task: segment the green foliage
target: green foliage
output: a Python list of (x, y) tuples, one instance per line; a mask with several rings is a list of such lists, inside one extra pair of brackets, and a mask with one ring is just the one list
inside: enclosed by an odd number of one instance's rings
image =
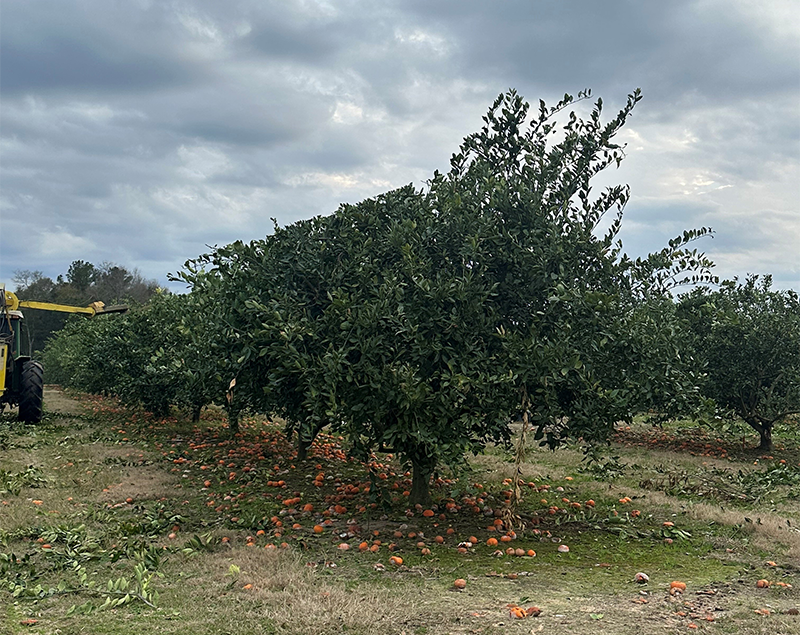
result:
[(74, 318), (49, 341), (42, 356), (50, 381), (88, 392), (116, 395), (129, 404), (140, 405), (158, 415), (166, 414), (170, 405), (184, 401), (184, 383), (181, 379), (183, 339), (180, 330), (182, 298), (165, 293), (157, 293), (148, 305), (136, 308), (128, 314), (101, 317), (89, 320), (80, 317)]
[(78, 614), (88, 614), (96, 610), (103, 610), (117, 608), (129, 603), (137, 601), (155, 609), (158, 601), (158, 592), (150, 586), (153, 577), (164, 577), (161, 572), (149, 572), (142, 562), (134, 565), (133, 579), (124, 576), (108, 580), (105, 586), (98, 585), (95, 580), (90, 579), (85, 569), (80, 565), (75, 566), (73, 572), (76, 582), (73, 586), (63, 580), (55, 587), (46, 587), (40, 584), (30, 584), (22, 580), (3, 580), (5, 588), (13, 598), (37, 601), (58, 595), (79, 594), (104, 598), (104, 603), (97, 605), (89, 601), (81, 605), (73, 605), (67, 610), (67, 615)]
[(585, 464), (578, 468), (580, 472), (592, 475), (597, 481), (610, 481), (621, 477), (628, 473), (630, 466), (620, 461), (620, 456), (605, 457), (598, 454), (590, 453), (584, 458)]
[(762, 450), (771, 450), (772, 429), (777, 422), (789, 421), (791, 415), (800, 413), (800, 300), (795, 292), (771, 290), (771, 277), (750, 276), (743, 284), (736, 280), (724, 282), (719, 290), (712, 292), (701, 288), (681, 297), (680, 312), (692, 331), (694, 353), (705, 366), (707, 377), (703, 385), (704, 394), (715, 401), (722, 419), (740, 418), (760, 434)]
[[(614, 422), (650, 408), (668, 416), (691, 408), (698, 396), (691, 358), (683, 355), (672, 302), (664, 292), (685, 281), (711, 281), (710, 261), (685, 246), (709, 230), (688, 231), (646, 260), (628, 260), (616, 239), (628, 193), (626, 186), (612, 187), (592, 199), (590, 181), (597, 173), (623, 160), (623, 150), (612, 141), (641, 97), (637, 90), (611, 123), (601, 123), (602, 101), (598, 100), (586, 121), (571, 112), (560, 127), (556, 121), (574, 101), (569, 95), (551, 109), (542, 104), (529, 123), (527, 103), (513, 91), (498, 98), (485, 118), (484, 129), (466, 138), (446, 174), (435, 174), (426, 192), (409, 186), (354, 205), (343, 205), (334, 215), (298, 222), (250, 244), (234, 243), (188, 263), (180, 278), (193, 285), (192, 295), (214, 308), (218, 340), (227, 353), (226, 371), (235, 377), (239, 405), (284, 416), (299, 436), (301, 450), (325, 424), (347, 435), (354, 452), (364, 457), (377, 446), (394, 450), (415, 467), (413, 500), (427, 497), (427, 479), (437, 463), (458, 463), (466, 452), (479, 451), (488, 441), (505, 442), (513, 413), (528, 408), (538, 439), (554, 447), (570, 436), (596, 442), (605, 438)], [(612, 208), (617, 212), (606, 233), (598, 237), (599, 223)]]
[[(133, 575), (109, 579), (103, 584), (90, 577), (85, 564), (103, 558), (99, 540), (90, 535), (85, 525), (70, 527), (65, 525), (50, 528), (41, 532), (41, 539), (58, 544), (60, 548), (49, 551), (46, 570), (63, 572), (57, 586), (45, 586), (39, 580), (44, 572), (37, 569), (29, 553), (20, 558), (13, 553), (0, 553), (0, 586), (9, 592), (10, 596), (22, 600), (29, 600), (37, 602), (46, 598), (62, 595), (80, 595), (101, 598), (105, 601), (98, 604), (89, 599), (84, 604), (71, 606), (66, 614), (88, 614), (94, 611), (116, 608), (132, 602), (140, 602), (154, 609), (158, 601), (158, 592), (150, 586), (154, 577), (163, 578), (163, 574), (155, 570), (160, 561), (161, 549), (154, 548), (140, 553), (133, 567)], [(151, 555), (154, 551), (158, 560), (154, 561)]]
[(212, 534), (208, 533), (202, 536), (195, 534), (190, 538), (186, 542), (180, 552), (188, 556), (195, 555), (201, 553), (208, 553), (213, 551), (213, 547), (219, 541)]
[[(759, 503), (764, 499), (796, 498), (800, 492), (800, 469), (786, 462), (762, 469), (736, 469), (713, 467), (708, 467), (692, 472), (670, 466), (657, 466), (653, 473), (639, 482), (641, 488), (660, 491), (672, 496), (706, 500), (713, 500), (740, 505), (751, 505)], [(778, 493), (779, 487), (786, 489)]]
[(35, 466), (32, 465), (20, 472), (13, 472), (0, 469), (0, 495), (11, 494), (15, 496), (19, 495), (22, 488), (33, 488), (46, 487), (48, 482), (47, 477)]
[(210, 306), (197, 295), (174, 295), (160, 290), (146, 305), (134, 307), (128, 314), (103, 316), (89, 320), (78, 317), (74, 318), (48, 342), (42, 357), (50, 381), (88, 392), (118, 396), (124, 403), (142, 407), (158, 416), (166, 415), (171, 405), (190, 409), (197, 415), (201, 408), (210, 402), (225, 403), (225, 391), (232, 375), (223, 371), (227, 357), (221, 347), (214, 316), (206, 311)]

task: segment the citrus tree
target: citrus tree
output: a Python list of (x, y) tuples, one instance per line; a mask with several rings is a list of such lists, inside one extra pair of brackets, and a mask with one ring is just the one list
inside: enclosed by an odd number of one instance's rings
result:
[(750, 276), (743, 282), (726, 280), (717, 291), (699, 289), (681, 298), (680, 309), (694, 336), (695, 355), (705, 366), (707, 375), (703, 387), (704, 394), (716, 402), (720, 416), (726, 419), (739, 418), (760, 434), (760, 450), (767, 452), (772, 450), (772, 434), (774, 425), (800, 413), (800, 301), (796, 292), (772, 290), (771, 276)]
[[(192, 293), (215, 299), (215, 311), (226, 330), (227, 363), (243, 403), (256, 410), (283, 415), (298, 434), (300, 453), (325, 424), (347, 435), (354, 452), (364, 456), (378, 447), (395, 451), (413, 466), (412, 502), (427, 503), (429, 478), (438, 463), (457, 463), (469, 452), (509, 438), (509, 421), (520, 411), (534, 424), (538, 438), (554, 447), (570, 436), (592, 441), (604, 439), (615, 422), (643, 409), (683, 412), (697, 393), (691, 360), (681, 356), (668, 289), (684, 281), (710, 281), (710, 262), (686, 245), (708, 230), (687, 232), (655, 255), (634, 261), (623, 255), (617, 238), (629, 189), (618, 185), (592, 197), (591, 178), (623, 159), (623, 150), (613, 140), (641, 98), (637, 90), (611, 122), (601, 123), (602, 103), (599, 99), (586, 120), (566, 111), (574, 101), (569, 97), (529, 118), (529, 105), (513, 91), (497, 98), (479, 132), (466, 138), (446, 174), (435, 174), (425, 191), (408, 186), (358, 204), (342, 206), (336, 213), (280, 228), (263, 240), (229, 245), (189, 263), (181, 277), (194, 286)], [(606, 232), (597, 230), (606, 213), (616, 210)]]

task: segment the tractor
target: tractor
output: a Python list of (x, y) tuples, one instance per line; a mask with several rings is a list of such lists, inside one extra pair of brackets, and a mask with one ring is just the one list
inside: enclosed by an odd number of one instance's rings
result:
[(5, 289), (5, 285), (0, 284), (0, 413), (6, 405), (10, 407), (18, 406), (19, 419), (24, 422), (35, 423), (41, 421), (43, 409), (43, 368), (41, 364), (23, 353), (22, 340), (22, 325), (23, 315), (20, 309), (27, 308), (81, 314), (91, 317), (99, 314), (124, 312), (128, 310), (127, 305), (116, 305), (107, 307), (101, 302), (95, 302), (86, 307), (78, 307), (53, 303), (19, 300), (15, 294)]

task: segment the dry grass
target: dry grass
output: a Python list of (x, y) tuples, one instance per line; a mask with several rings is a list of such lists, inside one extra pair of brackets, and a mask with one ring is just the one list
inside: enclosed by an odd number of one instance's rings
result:
[[(762, 511), (751, 513), (731, 510), (704, 503), (695, 503), (688, 507), (687, 512), (692, 519), (702, 522), (714, 522), (725, 525), (732, 526), (740, 525), (744, 531), (751, 535), (752, 545), (757, 548), (768, 552), (775, 549), (776, 543), (787, 549), (786, 557), (800, 566), (800, 530), (788, 524), (785, 517), (769, 511)], [(751, 516), (751, 521), (745, 520)]]
[[(756, 512), (726, 508), (722, 506), (699, 502), (688, 502), (658, 491), (648, 491), (638, 506), (657, 507), (665, 508), (671, 512), (685, 514), (693, 520), (702, 523), (714, 523), (731, 527), (738, 526), (749, 535), (753, 547), (769, 552), (777, 548), (787, 551), (785, 555), (788, 560), (796, 562), (800, 567), (800, 529), (788, 523), (786, 517), (770, 511), (764, 510)], [(609, 493), (615, 496), (630, 494), (631, 487), (615, 487), (609, 488)]]
[[(562, 479), (568, 475), (574, 474), (576, 470), (581, 464), (583, 453), (570, 449), (564, 448), (555, 452), (535, 446), (527, 450), (526, 460), (521, 466), (524, 478), (536, 481), (546, 479)], [(501, 481), (506, 478), (513, 478), (516, 466), (496, 450), (485, 454), (477, 455), (470, 460), (470, 465), (475, 469), (483, 473), (485, 479), (490, 482)]]
[[(7, 439), (10, 447), (0, 452), (0, 469), (12, 474), (18, 474), (34, 468), (45, 481), (34, 487), (23, 487), (18, 496), (8, 494), (0, 497), (0, 529), (12, 532), (27, 526), (45, 525), (60, 522), (74, 513), (79, 505), (104, 496), (102, 489), (117, 485), (128, 472), (127, 468), (119, 464), (107, 463), (107, 459), (135, 460), (145, 455), (141, 452), (130, 447), (88, 441), (92, 430), (77, 420), (66, 418), (47, 421), (45, 435), (55, 436), (56, 441), (44, 442), (42, 429), (35, 427), (16, 428)], [(47, 411), (80, 414), (84, 411), (81, 403), (66, 396), (55, 387), (49, 386), (45, 389), (45, 407)], [(177, 482), (175, 478), (163, 471), (152, 468), (153, 482)]]
[[(639, 632), (640, 619), (664, 620), (664, 607), (656, 606), (657, 615), (648, 615), (641, 605), (632, 603), (626, 598), (583, 593), (580, 583), (543, 586), (539, 581), (521, 579), (515, 582), (482, 576), (469, 576), (467, 590), (457, 591), (452, 588), (451, 576), (442, 573), (424, 581), (421, 571), (407, 570), (386, 573), (364, 580), (351, 580), (320, 564), (312, 568), (295, 552), (243, 548), (211, 556), (203, 562), (192, 582), (197, 591), (206, 597), (210, 594), (225, 598), (231, 615), (245, 611), (249, 619), (265, 618), (280, 635), (325, 635), (343, 633), (406, 635), (421, 633), (433, 635), (479, 633), (527, 634), (533, 632), (557, 632), (566, 627), (585, 635), (607, 632), (632, 635)], [(520, 621), (510, 617), (505, 604), (533, 596), (548, 607), (541, 618)], [(242, 571), (234, 580), (227, 574), (232, 563)], [(609, 612), (605, 623), (597, 623), (590, 615)]]
[[(702, 523), (715, 523), (731, 527), (740, 526), (750, 537), (753, 547), (767, 552), (774, 551), (776, 546), (787, 550), (786, 557), (800, 566), (800, 527), (791, 519), (797, 517), (798, 505), (789, 500), (781, 506), (780, 514), (777, 509), (770, 510), (763, 504), (757, 509), (737, 509), (718, 504), (685, 500), (658, 491), (648, 490), (644, 496), (648, 506), (664, 507), (673, 512), (685, 513), (689, 518)], [(656, 450), (647, 452), (639, 451), (627, 460), (646, 468), (667, 465), (677, 473), (684, 469), (690, 473), (701, 468), (731, 469), (731, 463), (726, 460), (688, 455)], [(609, 493), (618, 496), (630, 495), (633, 480), (626, 486), (614, 486), (609, 488)]]
[[(23, 487), (18, 496), (8, 495), (0, 496), (0, 530), (14, 531), (27, 525), (36, 525), (60, 522), (89, 501), (110, 504), (122, 502), (129, 498), (139, 501), (173, 496), (182, 479), (160, 468), (144, 465), (124, 465), (140, 461), (147, 456), (135, 448), (96, 442), (81, 442), (70, 428), (69, 438), (58, 445), (41, 445), (36, 441), (21, 437), (11, 438), (20, 445), (0, 453), (0, 469), (15, 475), (34, 467), (45, 481), (36, 487)], [(67, 432), (68, 419), (61, 422)]]
[(263, 602), (263, 615), (276, 625), (278, 632), (304, 632), (310, 635), (350, 630), (368, 632), (370, 628), (387, 633), (402, 617), (406, 598), (390, 593), (384, 589), (360, 589), (349, 591), (340, 585), (332, 585), (321, 581), (296, 555), (259, 550), (241, 562), (247, 578), (254, 586), (254, 595)]
[[(448, 606), (437, 593), (432, 606), (430, 592), (424, 593), (420, 586), (398, 580), (394, 583), (354, 582), (347, 584), (322, 563), (314, 567), (308, 566), (301, 556), (294, 551), (241, 548), (225, 553), (216, 553), (204, 559), (196, 571), (197, 577), (189, 581), (199, 595), (206, 598), (210, 595), (226, 599), (232, 619), (242, 611), (246, 611), (248, 620), (265, 620), (272, 625), (273, 632), (283, 634), (324, 635), (345, 633), (384, 633), (389, 634), (414, 633), (418, 627), (428, 625), (427, 633), (452, 632), (449, 626), (440, 631), (433, 625), (451, 622), (443, 612)], [(232, 564), (240, 568), (240, 573), (232, 576), (229, 571)]]

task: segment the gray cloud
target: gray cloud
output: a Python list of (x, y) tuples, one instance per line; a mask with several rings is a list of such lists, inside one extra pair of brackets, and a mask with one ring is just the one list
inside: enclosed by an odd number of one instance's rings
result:
[(420, 185), (437, 169), (444, 169), (462, 137), (480, 127), (482, 114), (499, 92), (513, 86), (529, 99), (553, 99), (588, 86), (605, 99), (610, 116), (634, 87), (643, 87), (645, 98), (620, 139), (628, 144), (628, 158), (621, 169), (603, 176), (602, 183), (629, 182), (633, 193), (625, 221), (626, 249), (635, 256), (656, 248), (688, 226), (714, 225), (717, 237), (701, 245), (718, 261), (721, 276), (772, 272), (780, 285), (800, 288), (798, 184), (800, 180), (800, 36), (790, 0), (767, 3), (678, 0), (651, 4), (627, 0), (556, 2), (397, 1), (388, 3), (313, 0), (236, 2), (132, 0), (126, 3), (10, 0), (4, 3), (0, 35), (0, 164), (0, 278), (9, 282), (13, 269), (43, 269), (48, 276), (64, 272), (72, 259), (117, 261), (160, 279), (211, 245), (260, 237), (270, 230), (273, 215), (282, 223), (333, 211), (343, 201), (352, 202), (410, 182)]
[(2, 38), (0, 42), (0, 88), (4, 95), (57, 92), (69, 94), (128, 94), (190, 83), (200, 79), (203, 70), (181, 54), (180, 41), (172, 37), (173, 31), (157, 3), (146, 9), (146, 3), (69, 3), (52, 0), (34, 3), (13, 0), (3, 5)]

